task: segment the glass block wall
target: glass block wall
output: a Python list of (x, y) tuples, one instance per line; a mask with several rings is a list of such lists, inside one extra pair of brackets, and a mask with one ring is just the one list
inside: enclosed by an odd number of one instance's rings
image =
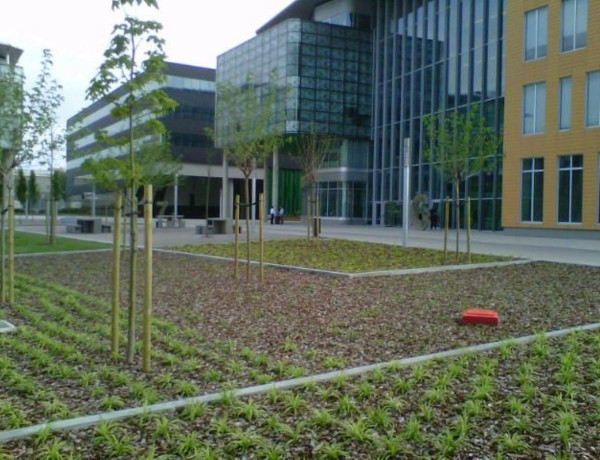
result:
[(255, 83), (260, 87), (267, 87), (273, 70), (277, 75), (277, 100), (276, 113), (272, 121), (282, 134), (289, 135), (310, 131), (313, 125), (318, 132), (337, 136), (340, 140), (338, 149), (331, 152), (326, 161), (327, 176), (319, 183), (329, 189), (329, 182), (342, 181), (343, 196), (340, 202), (346, 206), (334, 206), (335, 212), (326, 211), (325, 216), (340, 219), (367, 219), (366, 193), (360, 204), (353, 204), (356, 197), (354, 182), (360, 181), (366, 189), (368, 158), (371, 152), (372, 66), (372, 32), (345, 26), (299, 19), (287, 19), (217, 58), (217, 83), (244, 85), (249, 74), (253, 75)]

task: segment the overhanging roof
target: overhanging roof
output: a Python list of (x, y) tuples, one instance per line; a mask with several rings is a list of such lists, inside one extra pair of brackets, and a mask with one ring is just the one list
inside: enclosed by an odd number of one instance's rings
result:
[(11, 65), (15, 65), (23, 52), (21, 49), (14, 47), (8, 44), (4, 44), (0, 43), (0, 56), (4, 57), (9, 56), (9, 62)]
[(278, 24), (279, 23), (291, 18), (308, 20), (312, 18), (314, 9), (321, 4), (326, 3), (331, 0), (296, 0), (255, 32), (258, 34)]

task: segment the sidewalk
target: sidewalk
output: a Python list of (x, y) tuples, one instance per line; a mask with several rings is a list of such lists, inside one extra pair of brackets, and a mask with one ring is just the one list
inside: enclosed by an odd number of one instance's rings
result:
[[(530, 237), (507, 235), (501, 232), (472, 231), (472, 252), (483, 253), (547, 261), (600, 266), (600, 240), (566, 238)], [(330, 224), (323, 222), (322, 233), (323, 238), (336, 238), (396, 245), (402, 245), (403, 229), (399, 228)], [(174, 228), (154, 228), (154, 247), (170, 247), (188, 244), (213, 244), (233, 242), (235, 235), (213, 235), (209, 237), (195, 234), (195, 227), (204, 221), (186, 218), (186, 227), (182, 229)], [(271, 225), (267, 222), (264, 227), (266, 239), (304, 238), (307, 231), (305, 224), (298, 222), (286, 222), (286, 225)], [(408, 241), (409, 246), (437, 249), (443, 249), (443, 231), (423, 231), (410, 229)], [(108, 243), (112, 242), (113, 234), (66, 234), (65, 226), (58, 226), (58, 235)], [(44, 233), (44, 226), (29, 226), (18, 226), (18, 230)], [(451, 230), (448, 241), (448, 249), (453, 252), (455, 246), (455, 232)], [(461, 230), (460, 245), (461, 250), (466, 250), (466, 234)], [(254, 222), (251, 239), (258, 239), (258, 223)], [(245, 241), (245, 225), (242, 221), (242, 232), (239, 241)], [(144, 232), (140, 231), (139, 240), (143, 244)]]

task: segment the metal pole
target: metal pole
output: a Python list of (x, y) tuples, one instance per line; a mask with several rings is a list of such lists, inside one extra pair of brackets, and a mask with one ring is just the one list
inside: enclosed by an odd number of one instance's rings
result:
[(410, 201), (410, 177), (411, 155), (411, 138), (404, 138), (404, 193), (403, 200), (404, 198), (403, 209), (403, 246), (408, 248), (409, 215)]
[(175, 176), (174, 193), (174, 213), (173, 220), (177, 219), (178, 213), (178, 204), (179, 206), (178, 199), (179, 192), (178, 183), (178, 175)]
[(260, 257), (260, 281), (261, 285), (264, 285), (264, 217), (265, 217), (264, 213), (265, 205), (264, 194), (259, 194), (259, 235)]

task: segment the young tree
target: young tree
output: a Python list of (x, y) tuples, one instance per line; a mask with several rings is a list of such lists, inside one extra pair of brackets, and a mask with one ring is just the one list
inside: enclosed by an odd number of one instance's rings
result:
[(454, 187), (454, 195), (456, 215), (456, 257), (458, 258), (459, 249), (460, 221), (459, 203), (460, 195), (459, 185), (472, 176), (491, 170), (494, 166), (494, 155), (501, 145), (501, 136), (495, 133), (480, 113), (481, 105), (474, 105), (466, 113), (459, 110), (425, 117), (424, 122), (428, 141), (424, 145), (425, 156), (435, 169), (439, 171), (443, 177), (451, 181)]
[(15, 195), (17, 199), (21, 204), (26, 211), (28, 210), (28, 204), (27, 183), (27, 179), (22, 168), (18, 168), (17, 177), (15, 187)]
[[(0, 223), (0, 252), (1, 300), (5, 301), (7, 297), (11, 304), (14, 300), (14, 196), (13, 172), (23, 164), (35, 158), (35, 148), (38, 144), (41, 137), (47, 130), (48, 126), (42, 112), (37, 95), (45, 93), (47, 89), (47, 82), (40, 76), (36, 82), (33, 90), (29, 92), (24, 90), (24, 78), (19, 69), (11, 65), (6, 72), (0, 73), (0, 175), (4, 189), (2, 195), (2, 205)], [(42, 61), (42, 68), (46, 67), (51, 59), (45, 51)], [(6, 226), (5, 214), (8, 214), (8, 232), (5, 232)], [(8, 258), (6, 254), (6, 237), (8, 237)], [(6, 272), (8, 264), (8, 277)]]
[(56, 202), (56, 201), (65, 200), (66, 198), (66, 173), (61, 169), (56, 169), (51, 177), (51, 199)]
[(28, 210), (31, 211), (31, 209), (36, 207), (39, 201), (40, 197), (40, 192), (35, 172), (31, 169), (27, 183)]
[(230, 84), (222, 84), (217, 87), (217, 130), (216, 135), (218, 142), (223, 148), (227, 161), (232, 163), (240, 169), (244, 177), (244, 201), (243, 205), (245, 209), (247, 262), (246, 267), (246, 280), (250, 281), (250, 214), (251, 208), (249, 186), (250, 178), (254, 170), (263, 165), (275, 146), (281, 142), (281, 136), (273, 122), (277, 92), (276, 79), (276, 74), (272, 73), (269, 83), (259, 86), (255, 81), (253, 75), (248, 75), (246, 82), (243, 86), (234, 86)]
[[(65, 140), (58, 125), (58, 110), (64, 101), (62, 93), (62, 86), (53, 78), (52, 73), (53, 62), (52, 53), (48, 50), (44, 50), (44, 59), (41, 71), (38, 80), (38, 85), (33, 89), (33, 94), (39, 108), (39, 112), (40, 118), (44, 126), (44, 130), (39, 143), (39, 156), (42, 164), (48, 167), (50, 174), (50, 197), (54, 196), (52, 188), (55, 163), (64, 156), (61, 149), (64, 144)], [(50, 215), (49, 238), (50, 244), (55, 244), (56, 234), (56, 201), (51, 199), (50, 202)]]
[[(156, 183), (157, 174), (168, 175), (171, 158), (169, 154), (166, 129), (158, 117), (175, 108), (176, 103), (160, 89), (149, 89), (155, 84), (161, 85), (166, 79), (164, 72), (165, 66), (164, 41), (159, 35), (163, 25), (155, 21), (145, 21), (126, 14), (123, 22), (114, 26), (111, 42), (104, 54), (105, 59), (90, 84), (87, 95), (93, 101), (106, 98), (113, 104), (111, 114), (116, 120), (125, 120), (127, 128), (126, 136), (112, 137), (102, 131), (95, 133), (100, 145), (113, 148), (116, 155), (86, 162), (86, 169), (92, 173), (95, 181), (107, 187), (116, 188), (124, 185), (128, 191), (129, 199), (130, 235), (128, 330), (127, 361), (133, 364), (136, 338), (135, 332), (138, 228), (138, 188), (147, 183)], [(149, 6), (159, 8), (155, 0), (113, 0), (113, 10), (128, 5), (145, 3)], [(147, 143), (141, 139), (149, 137), (153, 140)], [(116, 87), (121, 87), (122, 91), (114, 92)]]
[[(297, 134), (294, 138), (295, 146), (296, 147), (294, 153), (301, 170), (305, 184), (309, 186), (309, 207), (307, 210), (307, 216), (308, 234), (310, 239), (310, 226), (313, 215), (309, 208), (317, 202), (317, 172), (321, 166), (326, 156), (332, 148), (337, 146), (338, 140), (333, 136), (326, 133), (319, 133), (314, 123), (310, 123), (309, 131)], [(319, 211), (315, 207), (315, 214), (314, 216), (317, 220), (317, 230), (314, 234), (316, 238), (319, 234), (318, 225)]]

